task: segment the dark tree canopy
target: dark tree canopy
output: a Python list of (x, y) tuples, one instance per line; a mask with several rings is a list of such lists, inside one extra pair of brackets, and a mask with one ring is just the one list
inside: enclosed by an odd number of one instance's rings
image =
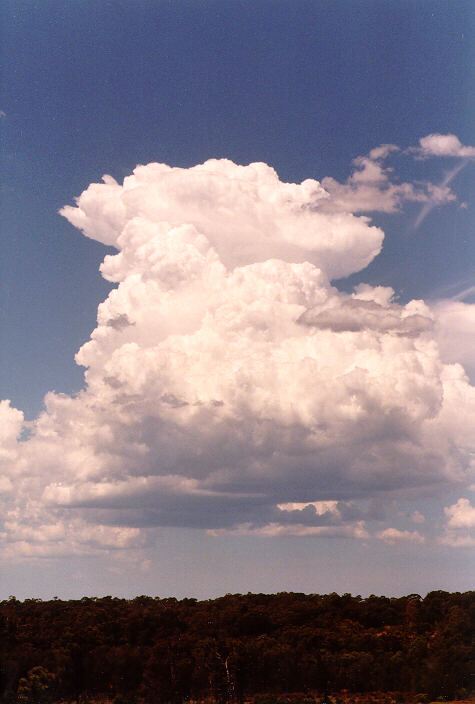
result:
[(0, 603), (0, 704), (20, 702), (31, 704), (65, 701), (92, 701), (106, 698), (118, 704), (180, 703), (191, 699), (221, 702), (240, 702), (253, 697), (265, 702), (266, 697), (284, 692), (391, 691), (426, 693), (427, 698), (453, 697), (469, 689), (474, 593), (449, 593), (436, 590), (423, 598), (414, 594), (400, 598), (302, 594), (296, 593), (229, 595), (208, 601), (140, 596), (130, 600), (108, 597), (72, 601), (27, 599), (21, 603), (13, 597)]

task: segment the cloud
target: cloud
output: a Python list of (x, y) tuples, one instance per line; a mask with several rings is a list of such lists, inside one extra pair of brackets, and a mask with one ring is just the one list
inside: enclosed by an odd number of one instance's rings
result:
[(475, 285), (471, 285), (466, 287), (459, 291), (456, 295), (452, 296), (451, 295), (451, 300), (454, 301), (462, 301), (466, 298), (475, 296)]
[(455, 504), (445, 508), (444, 511), (449, 520), (447, 524), (449, 528), (475, 528), (475, 507), (471, 506), (470, 501), (466, 498), (460, 498)]
[(299, 322), (318, 328), (331, 330), (335, 332), (356, 332), (366, 330), (371, 330), (383, 332), (392, 332), (399, 335), (415, 336), (432, 328), (432, 322), (431, 317), (422, 315), (410, 314), (402, 316), (400, 306), (394, 305), (382, 305), (373, 300), (361, 300), (357, 298), (340, 296), (332, 301), (328, 307), (319, 306), (314, 309), (309, 309), (300, 317)]
[(435, 324), (434, 329), (435, 335), (442, 359), (446, 362), (452, 363), (457, 362), (463, 365), (472, 380), (475, 380), (475, 304), (466, 303), (455, 300), (441, 300), (432, 304), (431, 308), (435, 317)]
[(340, 526), (310, 526), (298, 524), (284, 525), (276, 523), (272, 523), (259, 527), (255, 527), (249, 524), (242, 524), (231, 530), (220, 530), (208, 531), (209, 534), (217, 536), (223, 534), (246, 535), (254, 535), (260, 537), (272, 538), (286, 536), (307, 537), (336, 538), (364, 539), (369, 537), (362, 522), (355, 524)]
[(288, 512), (292, 511), (302, 511), (308, 508), (312, 508), (317, 515), (332, 514), (340, 515), (337, 501), (321, 501), (317, 502), (307, 502), (309, 503), (295, 502), (280, 504), (277, 506), (279, 510)]
[(474, 532), (475, 526), (475, 507), (472, 506), (469, 499), (465, 498), (461, 498), (454, 504), (443, 509), (448, 520), (446, 524), (445, 533), (439, 542), (452, 547), (475, 547), (475, 536)]
[[(344, 184), (331, 177), (322, 178), (322, 185), (331, 197), (327, 200), (323, 200), (313, 207), (323, 210), (327, 209), (353, 213), (376, 212), (395, 213), (407, 202), (414, 202), (423, 204), (414, 224), (416, 230), (433, 209), (457, 200), (456, 196), (450, 188), (450, 184), (461, 169), (465, 167), (468, 159), (475, 156), (475, 147), (464, 146), (455, 135), (432, 134), (422, 138), (418, 147), (411, 147), (402, 153), (398, 146), (391, 144), (384, 144), (371, 150), (367, 156), (360, 156), (353, 160), (354, 170)], [(393, 167), (387, 165), (387, 160), (397, 154), (415, 155), (420, 158), (439, 156), (461, 157), (463, 161), (448, 172), (439, 184), (423, 181), (413, 183), (396, 181)]]
[(8, 518), (4, 523), (2, 536), (4, 540), (2, 553), (5, 558), (15, 561), (25, 558), (94, 554), (100, 554), (105, 551), (130, 549), (139, 547), (144, 543), (138, 528), (120, 527), (96, 524), (92, 525), (80, 520), (58, 520), (48, 523), (35, 523), (28, 525)]
[(341, 538), (363, 540), (375, 539), (382, 540), (388, 544), (392, 545), (402, 542), (408, 542), (421, 545), (425, 543), (426, 538), (417, 531), (401, 530), (391, 527), (371, 534), (367, 529), (365, 520), (346, 520), (333, 523), (329, 525), (311, 525), (298, 521), (291, 523), (272, 522), (261, 525), (257, 525), (250, 523), (243, 523), (229, 529), (222, 529), (208, 530), (208, 534), (216, 536), (223, 535), (253, 535), (257, 537), (272, 538), (287, 536), (322, 538)]
[(415, 154), (416, 158), (445, 157), (455, 157), (464, 159), (446, 174), (440, 184), (427, 184), (429, 196), (420, 211), (414, 222), (414, 228), (417, 229), (434, 208), (456, 199), (449, 186), (455, 177), (467, 164), (468, 160), (475, 157), (475, 147), (462, 145), (457, 136), (452, 134), (443, 135), (435, 133), (419, 139), (419, 147), (410, 147), (405, 153)]
[[(471, 470), (475, 397), (461, 366), (441, 357), (437, 340), (444, 311), (417, 300), (399, 306), (390, 288), (359, 285), (352, 295), (339, 292), (330, 281), (364, 268), (379, 253), (384, 233), (366, 218), (344, 209), (342, 199), (311, 179), (299, 184), (282, 183), (272, 168), (260, 163), (243, 167), (226, 160), (213, 160), (187, 170), (160, 164), (141, 165), (120, 185), (111, 178), (90, 186), (62, 214), (89, 237), (115, 247), (118, 253), (104, 257), (102, 276), (118, 285), (98, 308), (97, 327), (75, 357), (85, 368), (85, 389), (73, 397), (49, 392), (45, 398), (45, 411), (29, 426), (30, 438), (22, 440), (23, 415), (7, 402), (0, 404), (2, 451), (0, 459), (3, 555), (85, 554), (111, 550), (141, 550), (162, 525), (273, 535), (367, 538), (366, 522), (383, 519), (362, 505), (384, 496), (468, 485)], [(384, 144), (358, 163), (353, 186), (385, 184), (388, 174), (378, 162), (397, 150)], [(381, 539), (400, 539), (382, 530)]]
[(395, 528), (388, 528), (375, 534), (376, 537), (390, 544), (402, 541), (408, 541), (420, 544), (425, 543), (425, 538), (417, 531), (400, 530)]
[(126, 314), (121, 314), (116, 317), (108, 319), (106, 323), (107, 326), (111, 327), (116, 330), (119, 330), (132, 324), (128, 318)]
[(400, 151), (396, 145), (385, 144), (371, 150), (367, 156), (358, 156), (353, 162), (355, 169), (345, 183), (340, 183), (331, 177), (322, 178), (322, 185), (330, 195), (330, 199), (317, 204), (320, 209), (339, 209), (345, 212), (359, 213), (364, 212), (378, 212), (393, 213), (398, 211), (405, 202), (417, 202), (424, 203), (426, 208), (433, 207), (455, 201), (456, 197), (448, 186), (455, 174), (440, 185), (436, 185), (429, 182), (410, 183), (406, 182), (399, 183), (394, 180), (393, 168), (384, 163), (391, 155)]
[(424, 523), (425, 521), (425, 517), (422, 513), (417, 510), (415, 510), (411, 515), (411, 520), (416, 523)]
[(18, 442), (24, 426), (24, 416), (22, 412), (12, 407), (9, 400), (4, 400), (0, 402), (0, 495), (5, 495), (10, 493), (13, 489), (13, 485), (12, 480), (15, 478), (17, 465), (19, 458), (19, 449)]
[(24, 420), (24, 416), (22, 412), (12, 407), (10, 400), (1, 400), (0, 405), (0, 458), (10, 458), (10, 453), (16, 450), (16, 441), (22, 430)]
[(462, 161), (447, 173), (442, 181), (439, 185), (432, 185), (429, 189), (433, 197), (424, 204), (414, 222), (414, 228), (417, 229), (431, 212), (435, 208), (448, 202), (451, 200), (455, 200), (455, 197), (450, 190), (449, 185), (460, 171), (465, 167), (468, 162), (466, 161)]
[(464, 146), (460, 141), (456, 135), (450, 134), (445, 135), (434, 133), (420, 139), (418, 153), (424, 157), (432, 157), (436, 156), (443, 157), (450, 157), (471, 158), (475, 157), (475, 147), (468, 146)]
[[(223, 159), (208, 161), (191, 169), (172, 168), (163, 164), (151, 164), (137, 167), (121, 186), (106, 176), (104, 184), (93, 184), (79, 197), (76, 208), (67, 205), (61, 212), (87, 236), (109, 245), (118, 246), (122, 251), (122, 257), (106, 258), (102, 272), (108, 280), (117, 281), (130, 273), (131, 261), (125, 261), (129, 257), (142, 259), (155, 269), (160, 268), (163, 276), (165, 266), (169, 266), (169, 283), (174, 284), (173, 277), (185, 277), (192, 272), (162, 260), (163, 256), (172, 257), (180, 241), (182, 247), (202, 248), (228, 268), (266, 261), (273, 258), (296, 263), (308, 261), (324, 270), (331, 277), (342, 276), (365, 267), (380, 250), (383, 237), (382, 231), (350, 213), (337, 211), (319, 212), (318, 204), (329, 196), (317, 181), (308, 178), (300, 185), (281, 182), (273, 169), (266, 164), (257, 163), (244, 167)], [(167, 236), (173, 228), (177, 229), (171, 241)], [(187, 264), (192, 267), (193, 254)]]

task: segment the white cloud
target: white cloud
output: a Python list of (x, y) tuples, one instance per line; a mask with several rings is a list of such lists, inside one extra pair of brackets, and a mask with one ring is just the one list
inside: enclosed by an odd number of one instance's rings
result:
[(9, 400), (2, 400), (0, 403), (0, 441), (2, 450), (9, 448), (15, 447), (18, 438), (22, 430), (24, 418), (23, 413), (16, 409), (12, 408)]
[(456, 135), (450, 134), (445, 135), (434, 133), (420, 139), (419, 142), (420, 147), (419, 152), (422, 156), (429, 157), (434, 156), (438, 156), (442, 157), (447, 156), (452, 157), (471, 158), (475, 157), (475, 147), (468, 146), (464, 146), (460, 141)]
[(375, 534), (376, 537), (390, 544), (402, 541), (407, 541), (421, 544), (425, 542), (425, 538), (417, 531), (400, 530), (395, 528), (387, 528)]
[(455, 300), (440, 300), (431, 306), (435, 316), (435, 335), (442, 358), (445, 362), (457, 362), (463, 365), (465, 369), (472, 379), (475, 379), (475, 304), (466, 303)]
[(421, 203), (422, 207), (414, 223), (415, 230), (434, 208), (457, 201), (457, 197), (450, 187), (450, 183), (466, 164), (466, 158), (475, 157), (475, 147), (464, 146), (455, 135), (432, 134), (421, 139), (418, 147), (410, 147), (403, 154), (413, 154), (417, 157), (444, 156), (461, 157), (465, 160), (448, 172), (439, 184), (421, 181), (413, 183), (397, 181), (393, 168), (387, 165), (387, 160), (393, 155), (402, 152), (396, 145), (384, 144), (371, 150), (367, 156), (358, 156), (353, 162), (355, 168), (345, 183), (341, 183), (331, 177), (322, 178), (322, 185), (331, 197), (327, 200), (323, 200), (313, 207), (323, 210), (328, 209), (332, 211), (339, 210), (352, 213), (375, 212), (393, 213), (399, 211), (405, 202)]
[[(428, 191), (432, 196), (422, 207), (414, 222), (414, 228), (416, 231), (433, 209), (456, 199), (449, 186), (456, 176), (466, 165), (468, 161), (462, 161), (449, 171), (445, 175), (441, 183), (437, 185), (431, 184), (428, 185)], [(460, 204), (460, 207), (466, 207), (466, 204)]]
[(319, 501), (317, 502), (294, 502), (282, 504), (278, 504), (277, 508), (282, 511), (301, 511), (309, 507), (313, 508), (313, 509), (317, 515), (323, 515), (327, 513), (340, 515), (338, 508), (338, 501)]
[[(213, 160), (192, 169), (175, 169), (157, 163), (138, 167), (122, 186), (110, 178), (91, 186), (63, 214), (88, 236), (116, 247), (118, 254), (106, 256), (100, 271), (118, 286), (98, 308), (98, 325), (75, 359), (86, 368), (86, 389), (75, 397), (47, 393), (44, 411), (32, 425), (30, 438), (18, 443), (24, 416), (4, 401), (0, 406), (2, 442), (1, 469), (3, 554), (54, 554), (140, 547), (157, 526), (185, 526), (218, 531), (249, 531), (269, 535), (367, 536), (364, 519), (354, 502), (387, 493), (468, 484), (471, 467), (475, 397), (460, 365), (443, 363), (433, 328), (441, 316), (420, 300), (398, 306), (390, 288), (360, 285), (351, 297), (330, 286), (330, 279), (360, 270), (378, 254), (383, 235), (368, 219), (343, 210), (342, 201), (327, 194), (316, 180), (285, 185), (265, 163), (241, 167), (227, 160)], [(386, 144), (358, 163), (357, 185), (384, 183), (387, 176), (376, 162), (395, 150)]]
[(369, 158), (374, 161), (379, 160), (385, 159), (392, 153), (401, 151), (397, 145), (391, 144), (384, 144), (379, 146), (372, 149), (369, 153)]
[(455, 504), (445, 508), (444, 511), (448, 518), (448, 522), (447, 524), (449, 528), (475, 528), (475, 507), (471, 506), (469, 499), (465, 498), (460, 498)]
[(440, 543), (455, 548), (460, 547), (464, 547), (471, 548), (475, 547), (475, 537), (471, 536), (466, 533), (457, 532), (453, 531), (449, 531), (440, 539)]
[(309, 261), (323, 269), (331, 277), (342, 276), (365, 267), (380, 250), (383, 234), (378, 228), (369, 226), (365, 219), (356, 217), (349, 212), (319, 212), (318, 205), (329, 197), (318, 181), (307, 179), (299, 185), (281, 182), (273, 168), (261, 162), (244, 167), (224, 159), (208, 161), (190, 169), (172, 168), (160, 163), (137, 167), (132, 176), (125, 178), (123, 187), (107, 178), (104, 184), (92, 184), (78, 199), (76, 208), (67, 205), (61, 212), (88, 236), (110, 245), (119, 246), (124, 256), (120, 259), (106, 260), (102, 271), (109, 280), (117, 281), (130, 271), (130, 262), (123, 261), (129, 256), (146, 258), (149, 267), (153, 256), (157, 266), (160, 252), (155, 249), (159, 242), (168, 249), (168, 255), (172, 256), (179, 236), (175, 233), (168, 245), (165, 233), (179, 227), (183, 246), (196, 246), (198, 233), (203, 247), (210, 247), (227, 268), (279, 258), (289, 262)]
[(78, 517), (57, 514), (55, 517), (33, 501), (33, 505), (23, 507), (23, 509), (7, 510), (4, 516), (0, 533), (2, 545), (1, 554), (3, 558), (12, 561), (18, 561), (26, 558), (57, 557), (71, 555), (100, 554), (104, 552), (142, 548), (145, 539), (137, 527), (103, 525), (96, 523), (90, 523)]
[(253, 526), (247, 523), (230, 530), (210, 530), (208, 533), (216, 536), (224, 534), (245, 535), (252, 535), (263, 537), (272, 538), (286, 536), (332, 538), (343, 538), (364, 539), (369, 537), (369, 535), (364, 527), (363, 521), (357, 523), (338, 526), (311, 526), (299, 524), (286, 525), (275, 523), (271, 523), (258, 527)]
[(12, 407), (9, 400), (0, 401), (0, 494), (7, 493), (12, 489), (12, 485), (11, 478), (15, 473), (14, 469), (18, 460), (18, 440), (22, 432), (24, 424), (24, 416), (22, 412)]
[(475, 507), (472, 506), (469, 499), (462, 497), (454, 504), (444, 508), (444, 510), (447, 520), (444, 533), (440, 540), (441, 543), (452, 547), (475, 547)]
[(393, 169), (385, 165), (385, 161), (393, 152), (398, 152), (399, 148), (394, 145), (382, 145), (371, 150), (368, 156), (361, 156), (356, 158), (353, 163), (356, 168), (345, 183), (340, 183), (333, 178), (327, 177), (322, 180), (322, 185), (330, 195), (330, 199), (319, 204), (320, 209), (338, 209), (355, 213), (364, 212), (380, 212), (393, 213), (399, 210), (404, 202), (421, 202), (427, 210), (456, 200), (456, 196), (449, 187), (450, 180), (438, 185), (427, 182), (420, 182), (416, 184), (405, 182), (398, 183), (394, 178)]

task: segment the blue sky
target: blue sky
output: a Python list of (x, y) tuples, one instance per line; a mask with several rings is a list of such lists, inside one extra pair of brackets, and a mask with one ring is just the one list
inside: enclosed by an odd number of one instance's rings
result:
[[(57, 212), (108, 173), (121, 184), (137, 165), (159, 162), (186, 169), (210, 159), (228, 159), (240, 165), (263, 161), (275, 169), (281, 182), (332, 179), (341, 185), (362, 167), (351, 163), (384, 143), (399, 147), (379, 162), (389, 184), (413, 184), (412, 196), (395, 196), (393, 212), (368, 211), (372, 224), (384, 230), (383, 250), (365, 268), (335, 282), (342, 292), (350, 293), (360, 282), (393, 288), (399, 305), (416, 298), (440, 306), (439, 343), (446, 362), (468, 362), (470, 351), (457, 342), (474, 315), (472, 307), (450, 308), (450, 304), (473, 302), (472, 192), (473, 162), (460, 151), (423, 152), (419, 140), (429, 135), (456, 135), (461, 145), (473, 145), (471, 2), (460, 2), (269, 0), (240, 1), (84, 0), (73, 2), (4, 0), (1, 10), (2, 91), (1, 95), (3, 252), (0, 274), (2, 347), (0, 395), (33, 422), (43, 408), (43, 395), (52, 390), (70, 395), (84, 388), (84, 370), (73, 359), (96, 326), (97, 308), (116, 284), (104, 280), (97, 271), (105, 255), (117, 250), (103, 244), (100, 216), (91, 240)], [(467, 480), (462, 470), (429, 471), (430, 481), (405, 477), (381, 498), (370, 481), (357, 486), (315, 479), (314, 495), (303, 478), (287, 479), (279, 489), (259, 487), (281, 503), (297, 502), (301, 508), (321, 500), (355, 502), (326, 510), (314, 506), (314, 515), (331, 528), (337, 511), (356, 513), (330, 537), (315, 534), (262, 536), (266, 523), (248, 509), (231, 525), (204, 525), (204, 530), (188, 527), (200, 509), (177, 503), (178, 525), (139, 515), (141, 507), (109, 509), (84, 497), (70, 509), (61, 502), (44, 518), (26, 515), (21, 520), (32, 529), (23, 535), (3, 526), (9, 563), (0, 580), (1, 591), (23, 596), (109, 592), (130, 595), (143, 592), (206, 596), (227, 591), (297, 589), (308, 591), (423, 592), (433, 588), (465, 589), (471, 586), (467, 547), (453, 547), (466, 523)], [(14, 498), (27, 470), (8, 454), (7, 524), (14, 525), (26, 500)], [(17, 544), (44, 545), (45, 526), (55, 526), (63, 549), (25, 550), (24, 559), (10, 560)], [(63, 477), (40, 442), (40, 472), (65, 485), (81, 472), (72, 464)], [(87, 481), (102, 486), (130, 475), (151, 476), (132, 464), (115, 475), (110, 467)], [(369, 537), (393, 529), (413, 537), (354, 538), (350, 534), (360, 520)], [(258, 479), (240, 480), (238, 465), (226, 492), (250, 492)], [(460, 166), (437, 205), (426, 184), (439, 185)], [(89, 525), (109, 536), (100, 549), (89, 536)], [(60, 437), (69, 410), (54, 409), (48, 418), (63, 414), (54, 431)], [(417, 510), (426, 520), (407, 525), (405, 517)], [(203, 473), (179, 470), (195, 482)], [(117, 315), (132, 315), (135, 309), (122, 307)], [(138, 567), (129, 578), (132, 553)], [(344, 252), (350, 272), (353, 251)], [(381, 513), (367, 507), (381, 500)], [(127, 528), (143, 535), (116, 533)], [(69, 538), (76, 529), (84, 538)], [(428, 213), (417, 225), (422, 208)], [(321, 324), (322, 310), (313, 316)]]

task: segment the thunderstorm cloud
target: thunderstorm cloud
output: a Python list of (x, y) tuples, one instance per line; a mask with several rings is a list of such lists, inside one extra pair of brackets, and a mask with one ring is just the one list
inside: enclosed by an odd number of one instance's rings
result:
[[(281, 183), (274, 169), (260, 162), (241, 167), (228, 160), (211, 160), (189, 169), (154, 163), (138, 167), (120, 184), (110, 177), (89, 186), (62, 214), (88, 237), (118, 250), (101, 264), (102, 276), (118, 285), (99, 306), (96, 328), (75, 358), (85, 369), (85, 389), (73, 397), (49, 392), (45, 398), (45, 410), (31, 426), (28, 439), (21, 440), (24, 416), (6, 401), (0, 403), (0, 499), (4, 510), (0, 529), (4, 557), (83, 553), (143, 546), (159, 526), (181, 526), (267, 536), (290, 535), (338, 536), (369, 539), (367, 524), (377, 497), (468, 487), (473, 454), (475, 394), (443, 323), (451, 309), (473, 321), (473, 307), (442, 302), (433, 307), (420, 300), (398, 305), (390, 288), (361, 285), (350, 295), (341, 292), (330, 282), (365, 268), (380, 252), (384, 234), (363, 212), (378, 209), (391, 213), (405, 200), (425, 202), (433, 197), (435, 187), (392, 184), (385, 162), (398, 148), (385, 144), (355, 162), (356, 171), (345, 185), (332, 180)], [(468, 506), (462, 501), (448, 509), (447, 544), (466, 540)], [(384, 522), (372, 537), (389, 542), (425, 542), (419, 531), (398, 529)], [(461, 152), (462, 146), (433, 137), (420, 145), (431, 154)], [(448, 188), (438, 198), (454, 199)]]

